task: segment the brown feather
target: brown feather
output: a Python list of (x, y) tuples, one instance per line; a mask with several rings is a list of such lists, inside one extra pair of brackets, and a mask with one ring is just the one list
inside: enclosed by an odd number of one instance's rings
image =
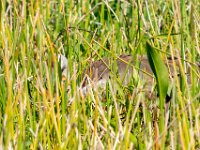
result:
[[(140, 55), (136, 57), (139, 64), (139, 65), (138, 69), (135, 65), (136, 65), (136, 62), (131, 55), (120, 55), (116, 60), (118, 70), (117, 71), (119, 74), (121, 79), (122, 79), (126, 72), (127, 67), (130, 74), (132, 73), (133, 68), (134, 68), (139, 71), (140, 76), (144, 79), (151, 83), (154, 77), (150, 66), (148, 60), (146, 56), (142, 56)], [(111, 66), (113, 65), (113, 61), (112, 61), (108, 58), (103, 58), (103, 59), (92, 62), (88, 68), (84, 71), (84, 75), (88, 75), (92, 81), (98, 81), (103, 79), (107, 80), (112, 72)], [(165, 60), (166, 67), (167, 65), (169, 69), (169, 74), (172, 74), (172, 76), (174, 75), (173, 62), (174, 61), (170, 58), (168, 58), (166, 62)], [(83, 87), (87, 85), (87, 82), (86, 79), (83, 83)], [(178, 64), (178, 59), (173, 60), (175, 61), (176, 67)]]

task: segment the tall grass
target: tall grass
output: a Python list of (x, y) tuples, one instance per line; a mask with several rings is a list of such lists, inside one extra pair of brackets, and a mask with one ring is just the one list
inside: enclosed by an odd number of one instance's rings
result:
[[(199, 47), (200, 31), (200, 4), (199, 0), (187, 1), (183, 0), (163, 1), (122, 1), (94, 0), (90, 1), (84, 0), (70, 1), (34, 1), (18, 0), (12, 1), (0, 0), (0, 149), (95, 149), (182, 149), (200, 149), (200, 143), (200, 68), (193, 64), (200, 64), (200, 51)], [(99, 89), (89, 88), (87, 95), (83, 96), (80, 91), (80, 86), (83, 77), (81, 75), (85, 67), (89, 66), (90, 62), (108, 56), (114, 61), (117, 56), (124, 53), (134, 55), (142, 54), (146, 56), (145, 45), (147, 40), (151, 41), (152, 45), (162, 53), (163, 59), (167, 56), (180, 58), (180, 68), (181, 78), (180, 82), (178, 73), (171, 82), (172, 92), (172, 97), (169, 111), (166, 115), (164, 132), (159, 132), (159, 111), (158, 106), (159, 100), (155, 97), (150, 99), (144, 92), (140, 92), (143, 88), (145, 81), (134, 75), (132, 82), (127, 86), (113, 84), (119, 80), (115, 74), (112, 79), (108, 81), (104, 92)], [(61, 82), (61, 74), (57, 57), (58, 52), (64, 54), (69, 58), (69, 71), (70, 76), (65, 82)], [(160, 141), (165, 137), (165, 144), (160, 148)], [(191, 80), (191, 86), (185, 81)], [(184, 73), (188, 70), (189, 76)], [(178, 67), (174, 63), (174, 68)]]

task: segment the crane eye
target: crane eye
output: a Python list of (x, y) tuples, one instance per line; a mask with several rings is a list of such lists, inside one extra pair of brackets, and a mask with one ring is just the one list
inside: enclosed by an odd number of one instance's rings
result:
[(61, 69), (62, 73), (63, 73), (66, 68), (65, 67), (64, 65)]

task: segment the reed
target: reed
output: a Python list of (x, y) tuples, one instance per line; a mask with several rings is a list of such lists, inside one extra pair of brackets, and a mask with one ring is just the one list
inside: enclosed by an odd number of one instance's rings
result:
[[(200, 99), (200, 73), (199, 64), (200, 56), (199, 41), (200, 37), (199, 12), (200, 3), (198, 0), (188, 1), (180, 0), (167, 1), (162, 0), (158, 1), (102, 1), (98, 0), (92, 1), (85, 0), (73, 1), (68, 0), (58, 1), (35, 1), (17, 0), (13, 1), (1, 0), (0, 5), (0, 149), (109, 149), (200, 149), (200, 111), (199, 107)], [(117, 74), (117, 65), (116, 58), (123, 54), (129, 54), (135, 62), (135, 66), (140, 66), (140, 61), (136, 58), (140, 55), (146, 56), (146, 41), (150, 41), (152, 47), (157, 50), (164, 62), (170, 55), (173, 71), (179, 69), (174, 76), (174, 80), (170, 80), (169, 86), (172, 96), (169, 109), (165, 112), (164, 125), (160, 123), (160, 110), (159, 99), (156, 95), (156, 81), (152, 83), (150, 90), (156, 96), (152, 99), (142, 91), (147, 82), (139, 76), (137, 71), (133, 72), (129, 84), (125, 85), (121, 84), (121, 80)], [(86, 95), (81, 95), (80, 86), (83, 81), (84, 70), (90, 66), (91, 62), (105, 58), (109, 58), (113, 72), (112, 76), (105, 84), (105, 89), (97, 88), (95, 83), (88, 89)], [(58, 59), (58, 54), (63, 54), (68, 57), (69, 74), (63, 83), (62, 79), (62, 72)]]

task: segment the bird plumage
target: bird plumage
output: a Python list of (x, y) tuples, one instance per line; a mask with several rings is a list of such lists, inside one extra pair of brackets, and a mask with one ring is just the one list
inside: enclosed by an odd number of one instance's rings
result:
[[(106, 81), (108, 80), (111, 74), (113, 74), (117, 73), (122, 81), (124, 79), (123, 83), (126, 84), (129, 82), (131, 77), (132, 77), (133, 69), (134, 69), (139, 72), (138, 73), (142, 80), (145, 80), (148, 85), (148, 88), (152, 86), (153, 82), (154, 76), (148, 61), (148, 57), (140, 55), (135, 58), (132, 57), (134, 56), (128, 55), (120, 55), (120, 56), (113, 60), (110, 58), (103, 58), (103, 59), (92, 62), (90, 64), (88, 68), (84, 69), (82, 77), (86, 77), (83, 81), (82, 88), (86, 89), (88, 84), (88, 77), (92, 82), (96, 83), (101, 86), (105, 86)], [(180, 72), (177, 66), (179, 66), (179, 62), (176, 58), (174, 59), (168, 58), (164, 60), (166, 66), (167, 66), (169, 73), (169, 78), (173, 78), (175, 74), (175, 72)], [(62, 55), (58, 57), (61, 61), (61, 67), (63, 75), (67, 75), (66, 70), (67, 72), (68, 65), (68, 61), (66, 57)], [(113, 67), (114, 64), (116, 64), (116, 68), (114, 70)]]

